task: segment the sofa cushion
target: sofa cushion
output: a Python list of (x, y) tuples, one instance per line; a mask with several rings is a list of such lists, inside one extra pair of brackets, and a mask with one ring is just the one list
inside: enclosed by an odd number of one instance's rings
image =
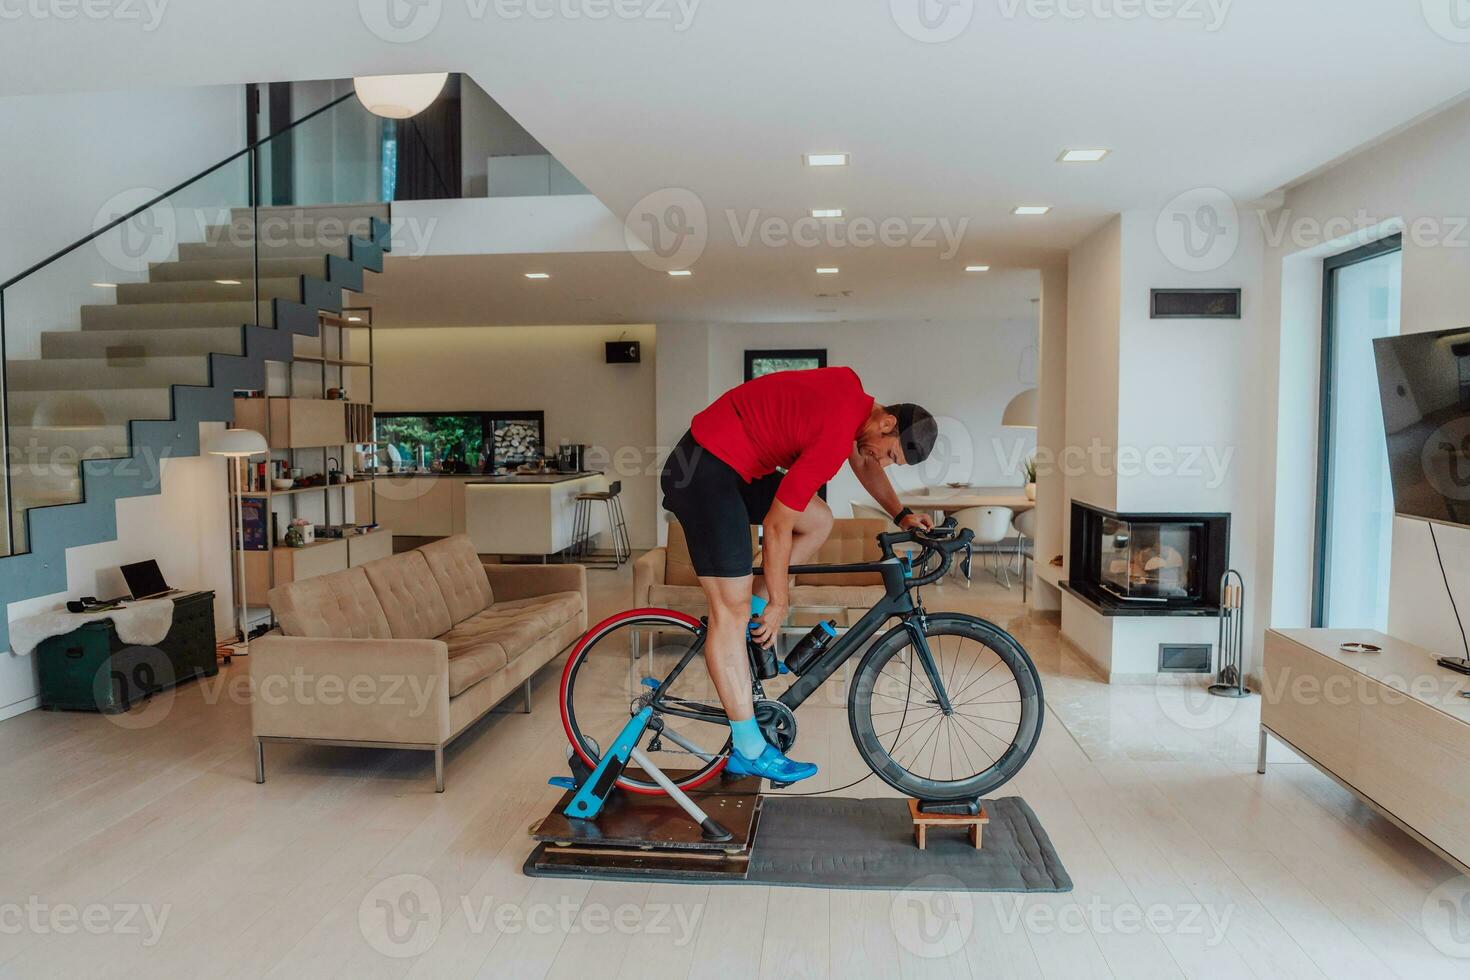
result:
[(457, 648), (463, 650), (494, 643), (502, 650), (508, 662), (521, 655), (548, 632), (545, 622), (532, 612), (524, 611), (519, 613), (503, 612), (497, 613), (493, 609), (486, 610), (455, 626), (440, 638), (449, 646), (451, 658)]
[(451, 646), (448, 667), (450, 697), (455, 697), (473, 685), (505, 668), (508, 661), (505, 651), (499, 643), (467, 642), (457, 648)]
[[(881, 555), (876, 535), (894, 529), (890, 523), (883, 520), (859, 518), (835, 519), (831, 532), (809, 564), (850, 564), (880, 560)], [(795, 585), (829, 586), (882, 585), (882, 576), (876, 572), (851, 573), (804, 574), (795, 577)]]
[(493, 604), (493, 594), (487, 575), (468, 535), (459, 534), (425, 545), (418, 549), (424, 556), (443, 597), (453, 623), (459, 623)]
[(369, 562), (360, 567), (364, 571), (383, 610), (393, 638), (430, 639), (448, 632), (453, 624), (445, 601), (422, 553), (415, 550)]
[(275, 587), (268, 593), (268, 600), (284, 635), (326, 638), (385, 639), (394, 637), (384, 611), (362, 566)]
[(549, 632), (574, 619), (583, 611), (583, 597), (581, 593), (569, 591), (508, 601), (496, 604), (493, 609), (502, 613), (517, 614), (525, 613), (534, 614), (543, 621)]

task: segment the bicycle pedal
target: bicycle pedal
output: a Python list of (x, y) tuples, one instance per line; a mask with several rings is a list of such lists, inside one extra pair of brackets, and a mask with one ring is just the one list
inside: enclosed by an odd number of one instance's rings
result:
[(782, 789), (792, 785), (792, 783), (786, 782), (779, 782), (773, 780), (769, 782), (772, 789)]
[(574, 779), (568, 776), (555, 776), (548, 779), (548, 785), (567, 790), (575, 790), (577, 785)]

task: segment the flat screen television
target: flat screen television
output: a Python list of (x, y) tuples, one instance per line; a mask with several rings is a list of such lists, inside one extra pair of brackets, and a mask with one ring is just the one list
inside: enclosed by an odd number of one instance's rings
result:
[(1404, 334), (1374, 340), (1374, 348), (1395, 508), (1398, 515), (1470, 527), (1470, 327), (1434, 332)]

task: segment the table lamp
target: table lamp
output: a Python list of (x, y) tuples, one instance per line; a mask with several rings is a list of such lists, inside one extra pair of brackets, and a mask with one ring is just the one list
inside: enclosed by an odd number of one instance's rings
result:
[(229, 428), (211, 442), (208, 449), (209, 454), (234, 459), (237, 546), (239, 583), (239, 626), (243, 647), (240, 655), (248, 655), (248, 636), (245, 575), (245, 546), (243, 522), (243, 501), (245, 461), (250, 456), (268, 454), (269, 448), (266, 439), (260, 432), (251, 429)]

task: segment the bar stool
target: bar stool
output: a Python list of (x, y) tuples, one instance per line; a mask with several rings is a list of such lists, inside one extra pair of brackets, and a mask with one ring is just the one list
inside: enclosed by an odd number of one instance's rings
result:
[[(612, 481), (606, 491), (581, 493), (577, 495), (573, 529), (574, 557), (590, 567), (617, 568), (631, 558), (631, 546), (620, 498), (621, 481)], [(590, 547), (591, 535), (590, 523), (592, 505), (599, 501), (604, 503), (613, 545), (613, 552), (610, 560), (598, 562)]]

